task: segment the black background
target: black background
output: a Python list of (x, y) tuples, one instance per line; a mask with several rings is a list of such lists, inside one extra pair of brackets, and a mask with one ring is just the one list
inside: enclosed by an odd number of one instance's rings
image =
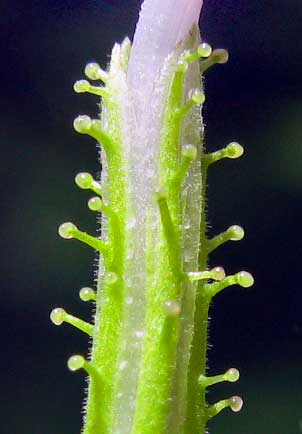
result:
[[(79, 287), (92, 285), (94, 253), (74, 242), (64, 242), (57, 235), (58, 224), (71, 220), (92, 234), (95, 229), (94, 215), (86, 209), (87, 194), (77, 189), (73, 181), (74, 175), (80, 171), (98, 172), (94, 141), (78, 135), (72, 129), (73, 118), (80, 112), (95, 116), (97, 108), (94, 97), (75, 95), (72, 90), (73, 81), (83, 77), (84, 64), (95, 59), (105, 66), (113, 43), (133, 34), (140, 2), (136, 0), (125, 1), (77, 0), (72, 1), (12, 0), (1, 5), (1, 143), (1, 284), (1, 355), (0, 434), (80, 434), (84, 379), (82, 375), (68, 372), (65, 361), (71, 354), (87, 352), (87, 339), (67, 326), (56, 328), (49, 323), (49, 312), (53, 307), (62, 305), (71, 312), (89, 320), (90, 307), (80, 302), (77, 295)], [(206, 77), (207, 102), (205, 112), (208, 150), (215, 150), (231, 141), (237, 140), (245, 146), (246, 154), (241, 160), (221, 162), (211, 169), (209, 184), (209, 223), (212, 236), (235, 222), (246, 229), (245, 241), (225, 245), (212, 259), (212, 265), (222, 264), (230, 274), (244, 268), (254, 273), (256, 284), (250, 289), (230, 288), (217, 297), (211, 311), (211, 324), (209, 362), (210, 372), (216, 374), (232, 366), (238, 367), (242, 373), (240, 383), (219, 385), (209, 395), (210, 402), (234, 394), (242, 394), (247, 404), (238, 416), (226, 411), (213, 421), (210, 428), (213, 434), (297, 434), (302, 431), (302, 389), (301, 373), (302, 351), (301, 289), (302, 107), (302, 0), (205, 0), (201, 21), (202, 36), (215, 47), (222, 46), (230, 50), (230, 62), (225, 66), (216, 66)]]

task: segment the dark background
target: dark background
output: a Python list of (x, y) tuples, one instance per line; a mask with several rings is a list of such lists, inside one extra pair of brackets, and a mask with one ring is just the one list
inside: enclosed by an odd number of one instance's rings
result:
[[(71, 91), (74, 81), (82, 77), (87, 61), (96, 60), (105, 67), (113, 42), (121, 40), (127, 34), (132, 37), (140, 3), (136, 0), (125, 1), (77, 0), (71, 1), (3, 0), (1, 8), (1, 155), (1, 302), (1, 355), (0, 434), (80, 434), (84, 377), (67, 371), (66, 360), (71, 354), (87, 351), (87, 339), (67, 326), (56, 328), (49, 323), (49, 311), (56, 306), (63, 306), (71, 312), (89, 320), (91, 308), (79, 301), (77, 294), (80, 287), (92, 285), (94, 254), (76, 242), (65, 242), (57, 236), (58, 224), (71, 220), (92, 234), (95, 229), (94, 215), (86, 209), (87, 194), (77, 189), (73, 181), (74, 175), (80, 171), (98, 172), (95, 145), (90, 139), (76, 134), (72, 128), (73, 118), (80, 113), (96, 115), (96, 99), (90, 96), (78, 96)], [(230, 288), (216, 298), (211, 313), (211, 349), (209, 353), (210, 372), (216, 374), (234, 365), (241, 370), (241, 381), (236, 384), (222, 384), (209, 394), (210, 402), (234, 394), (243, 394), (246, 405), (238, 416), (226, 411), (211, 423), (212, 434), (297, 434), (302, 432), (302, 388), (301, 373), (302, 351), (301, 289), (302, 109), (302, 0), (205, 0), (201, 23), (203, 37), (214, 46), (229, 48), (231, 61), (225, 66), (215, 67), (206, 77), (207, 102), (205, 112), (208, 150), (214, 150), (236, 139), (245, 146), (246, 154), (240, 161), (225, 161), (212, 168), (209, 181), (209, 224), (213, 235), (234, 223), (241, 224), (246, 229), (246, 239), (240, 243), (229, 243), (213, 256), (212, 265), (222, 264), (230, 274), (245, 268), (253, 273), (256, 283), (252, 289)]]

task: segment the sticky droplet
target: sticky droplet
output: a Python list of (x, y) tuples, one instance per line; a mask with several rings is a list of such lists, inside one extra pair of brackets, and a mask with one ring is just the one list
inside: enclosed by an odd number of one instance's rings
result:
[(132, 260), (134, 257), (134, 251), (133, 249), (129, 249), (126, 256), (127, 260)]
[(241, 226), (237, 225), (232, 225), (228, 230), (229, 233), (231, 237), (230, 240), (233, 241), (239, 241), (243, 239), (245, 234), (243, 229)]
[(66, 315), (66, 311), (64, 309), (60, 308), (56, 308), (54, 309), (53, 309), (50, 315), (50, 320), (51, 318), (52, 323), (58, 326), (62, 324), (63, 324)]
[(118, 277), (116, 273), (112, 272), (107, 272), (105, 276), (105, 279), (107, 283), (111, 285), (112, 284), (116, 283), (118, 279)]
[(71, 357), (70, 357), (67, 363), (68, 367), (71, 371), (76, 371), (84, 367), (85, 363), (85, 360), (83, 356), (79, 355), (75, 355)]
[(102, 209), (103, 204), (102, 200), (98, 197), (94, 197), (90, 199), (89, 198), (88, 204), (88, 208), (93, 211), (100, 212)]
[(212, 52), (211, 57), (215, 63), (222, 64), (228, 63), (227, 62), (229, 58), (229, 54), (227, 50), (223, 49), (216, 49)]
[(134, 336), (137, 338), (142, 339), (145, 335), (144, 331), (140, 330), (138, 330), (134, 332)]
[(167, 300), (164, 302), (163, 309), (164, 313), (168, 316), (171, 317), (175, 317), (179, 316), (181, 311), (181, 307), (179, 302), (175, 300)]
[(230, 382), (235, 382), (239, 380), (240, 375), (239, 371), (235, 368), (231, 368), (227, 370), (225, 374), (225, 379)]
[(204, 103), (205, 101), (205, 96), (203, 92), (202, 92), (198, 89), (192, 89), (189, 93), (189, 97), (195, 104), (199, 105)]
[(61, 237), (65, 239), (71, 239), (74, 237), (74, 233), (77, 231), (77, 227), (72, 223), (71, 222), (67, 222), (59, 226), (58, 232)]
[(229, 399), (230, 407), (231, 408), (233, 412), (238, 412), (242, 409), (243, 403), (243, 401), (241, 397), (237, 396), (234, 396)]
[(228, 158), (232, 159), (236, 159), (242, 156), (244, 152), (244, 148), (238, 143), (236, 142), (232, 142), (228, 144), (226, 148)]
[(85, 115), (79, 115), (74, 121), (73, 125), (75, 130), (80, 133), (86, 133), (91, 128), (92, 122), (91, 118), (89, 116)]
[(132, 305), (134, 300), (133, 297), (127, 297), (125, 301), (127, 305)]
[(76, 81), (73, 87), (75, 92), (77, 93), (81, 93), (86, 92), (88, 91), (90, 87), (90, 83), (86, 80), (79, 80), (77, 81)]
[(182, 147), (182, 153), (183, 157), (188, 158), (191, 160), (195, 160), (197, 155), (197, 150), (196, 146), (189, 144), (187, 144)]
[(79, 296), (81, 300), (86, 302), (90, 301), (95, 300), (96, 296), (95, 292), (92, 288), (88, 287), (84, 287), (80, 289)]
[(90, 189), (91, 185), (93, 182), (93, 178), (91, 174), (84, 172), (78, 173), (75, 179), (75, 182), (79, 188), (84, 189)]
[(211, 273), (213, 280), (220, 281), (221, 281), (226, 278), (225, 270), (223, 269), (224, 268), (219, 266), (214, 268), (211, 271)]
[(237, 279), (240, 286), (247, 288), (247, 287), (251, 287), (254, 283), (254, 279), (252, 275), (248, 272), (244, 271), (242, 271), (237, 274)]
[(128, 364), (128, 361), (126, 360), (122, 360), (119, 365), (119, 369), (122, 371), (125, 370)]
[(176, 70), (179, 72), (186, 73), (188, 69), (188, 62), (183, 59), (182, 59), (180, 60), (179, 60), (176, 66)]
[(136, 227), (137, 223), (136, 218), (132, 217), (134, 218), (132, 218), (128, 221), (127, 226), (128, 229), (132, 229)]
[(210, 56), (212, 52), (212, 47), (207, 43), (202, 43), (198, 48), (198, 55), (201, 57), (206, 58)]
[(92, 63), (88, 63), (85, 68), (85, 74), (89, 79), (94, 80), (98, 80), (102, 78), (103, 74), (103, 72), (99, 65), (97, 63), (91, 62)]

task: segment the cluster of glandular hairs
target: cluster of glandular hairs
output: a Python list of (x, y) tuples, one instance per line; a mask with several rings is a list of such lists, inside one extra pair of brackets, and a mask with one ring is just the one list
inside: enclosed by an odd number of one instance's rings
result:
[[(208, 268), (208, 255), (224, 242), (242, 240), (244, 230), (236, 224), (210, 240), (206, 236), (205, 195), (207, 171), (211, 164), (224, 158), (236, 159), (243, 154), (243, 148), (235, 141), (216, 153), (206, 154), (203, 148), (203, 127), (200, 119), (201, 108), (205, 100), (200, 78), (196, 81), (196, 88), (190, 88), (192, 65), (203, 73), (213, 65), (227, 63), (228, 53), (221, 49), (213, 51), (207, 43), (196, 44), (197, 34), (193, 32), (188, 40), (167, 61), (165, 78), (160, 84), (166, 88), (164, 109), (161, 114), (160, 141), (157, 156), (157, 167), (150, 167), (150, 173), (143, 173), (135, 166), (140, 164), (132, 153), (130, 128), (134, 125), (131, 119), (131, 96), (127, 86), (127, 66), (131, 47), (128, 39), (114, 47), (108, 71), (104, 71), (95, 63), (88, 64), (84, 72), (90, 80), (101, 80), (105, 86), (93, 86), (86, 80), (77, 81), (73, 87), (77, 93), (88, 92), (102, 97), (102, 113), (100, 119), (94, 120), (84, 114), (73, 121), (76, 132), (93, 137), (101, 146), (102, 178), (96, 181), (89, 173), (79, 173), (75, 180), (79, 188), (93, 191), (96, 195), (88, 201), (89, 210), (102, 213), (102, 236), (95, 237), (81, 231), (72, 223), (65, 223), (59, 227), (59, 235), (66, 239), (77, 239), (90, 246), (100, 254), (97, 289), (82, 288), (79, 295), (82, 300), (97, 303), (93, 324), (88, 324), (58, 307), (51, 312), (51, 320), (55, 324), (69, 323), (92, 337), (92, 348), (89, 361), (80, 355), (71, 356), (67, 366), (73, 371), (84, 369), (90, 377), (83, 434), (204, 434), (208, 420), (227, 406), (236, 412), (242, 408), (242, 398), (234, 396), (210, 406), (205, 399), (206, 388), (222, 381), (235, 382), (239, 377), (238, 369), (230, 368), (223, 374), (212, 377), (206, 375), (207, 327), (209, 306), (213, 297), (225, 288), (235, 284), (245, 287), (253, 285), (253, 277), (245, 270), (228, 277), (222, 267)], [(136, 197), (137, 185), (142, 182), (148, 184), (151, 196)], [(145, 209), (136, 211), (143, 202)], [(141, 179), (134, 173), (140, 173)]]

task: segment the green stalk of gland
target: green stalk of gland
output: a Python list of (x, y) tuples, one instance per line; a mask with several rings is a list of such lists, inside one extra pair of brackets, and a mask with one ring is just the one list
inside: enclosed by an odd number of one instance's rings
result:
[(105, 87), (93, 86), (86, 80), (80, 80), (74, 86), (76, 93), (88, 92), (102, 97), (101, 120), (92, 120), (86, 116), (78, 116), (73, 125), (78, 132), (92, 136), (101, 145), (102, 181), (95, 181), (88, 173), (80, 173), (75, 180), (80, 188), (92, 190), (98, 196), (89, 200), (88, 205), (91, 210), (102, 213), (102, 238), (96, 238), (78, 230), (72, 223), (65, 223), (59, 229), (60, 236), (67, 239), (75, 238), (89, 245), (100, 253), (99, 268), (96, 294), (91, 288), (82, 288), (79, 295), (83, 301), (96, 301), (96, 311), (93, 325), (77, 319), (60, 308), (52, 310), (51, 319), (57, 325), (67, 322), (93, 337), (89, 362), (79, 355), (72, 356), (67, 364), (71, 370), (84, 369), (90, 377), (83, 434), (155, 434), (199, 434), (205, 432), (207, 421), (227, 406), (238, 412), (242, 405), (241, 397), (233, 397), (209, 406), (205, 398), (206, 387), (222, 381), (236, 381), (240, 374), (233, 367), (225, 373), (214, 377), (206, 378), (207, 323), (209, 306), (213, 296), (226, 287), (235, 284), (246, 287), (254, 283), (251, 274), (244, 272), (227, 277), (220, 266), (208, 271), (208, 254), (227, 240), (240, 240), (244, 234), (240, 227), (234, 226), (211, 240), (206, 239), (206, 178), (209, 165), (223, 158), (237, 158), (244, 152), (236, 142), (212, 154), (205, 154), (203, 147), (203, 128), (200, 118), (200, 108), (205, 101), (198, 70), (204, 72), (214, 64), (227, 62), (226, 50), (212, 50), (208, 44), (199, 44), (199, 32), (195, 28), (189, 37), (167, 61), (166, 98), (162, 117), (157, 176), (152, 182), (154, 193), (149, 203), (144, 224), (146, 268), (145, 287), (141, 288), (145, 298), (145, 306), (140, 313), (144, 327), (137, 329), (138, 319), (133, 318), (131, 307), (134, 302), (128, 282), (131, 281), (131, 258), (133, 254), (133, 234), (134, 202), (141, 199), (131, 197), (131, 166), (125, 121), (127, 65), (130, 51), (129, 39), (114, 47), (108, 72), (103, 71), (97, 64), (89, 64), (84, 72), (92, 80), (103, 80)]

